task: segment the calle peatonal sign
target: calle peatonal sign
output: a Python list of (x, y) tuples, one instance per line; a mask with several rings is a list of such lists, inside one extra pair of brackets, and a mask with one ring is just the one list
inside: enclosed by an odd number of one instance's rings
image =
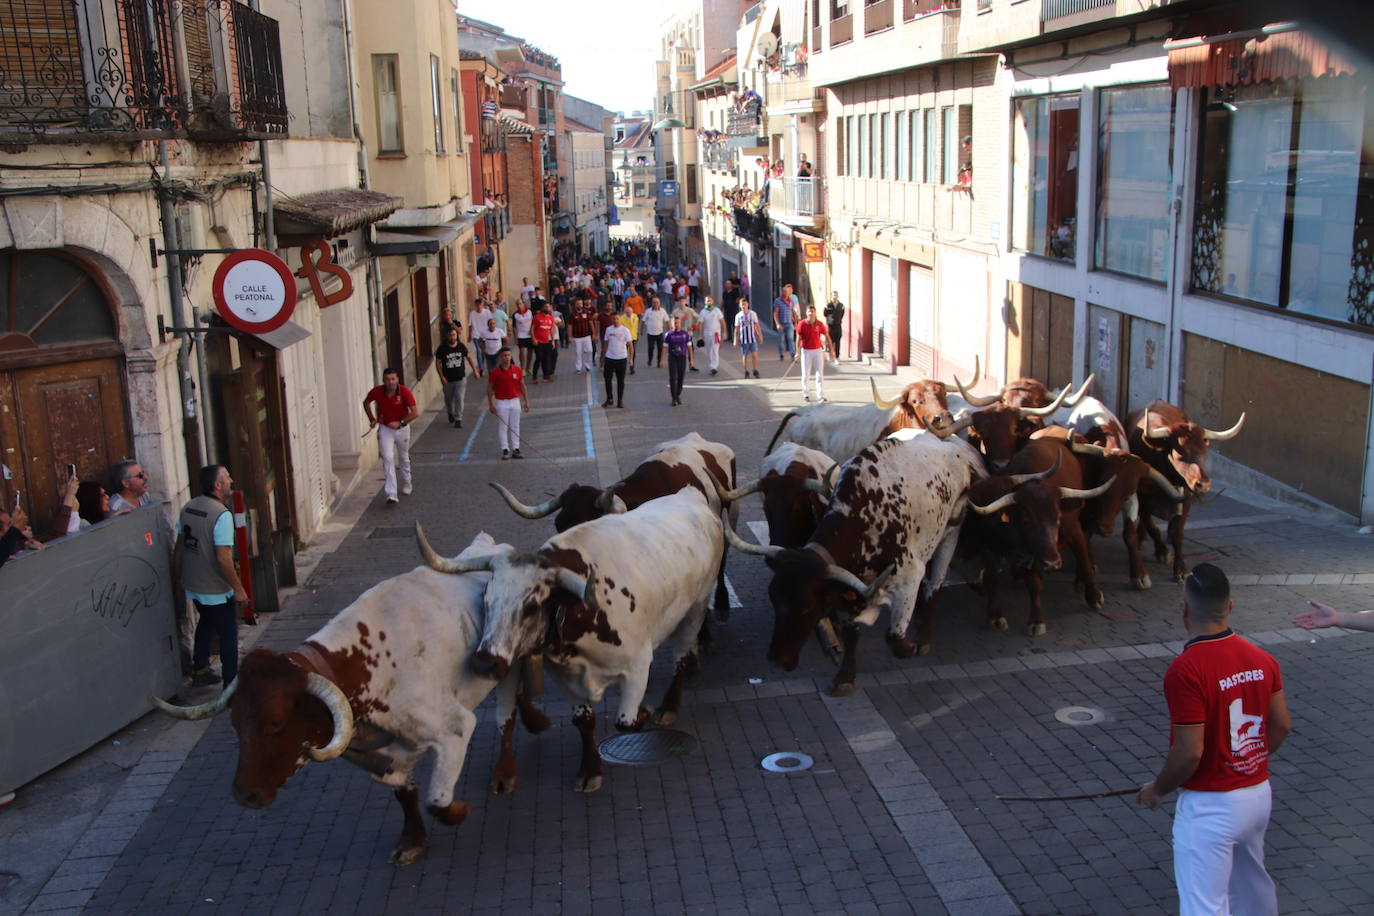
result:
[(294, 311), (297, 299), (297, 287), (292, 271), (280, 257), (267, 250), (252, 248), (231, 253), (221, 262), (214, 275), (212, 289), (217, 312), (232, 328), (252, 334), (261, 334), (276, 330), (288, 321)]

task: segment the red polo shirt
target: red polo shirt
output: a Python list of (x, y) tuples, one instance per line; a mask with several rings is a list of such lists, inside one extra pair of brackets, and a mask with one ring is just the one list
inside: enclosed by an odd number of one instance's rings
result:
[(802, 348), (808, 350), (820, 349), (823, 345), (822, 340), (825, 334), (825, 326), (818, 321), (804, 321), (797, 326), (797, 334), (801, 341)]
[(532, 322), (532, 336), (535, 344), (547, 344), (551, 342), (556, 331), (556, 320), (553, 315), (540, 312), (535, 315)]
[(384, 385), (378, 385), (369, 392), (364, 401), (376, 403), (376, 412), (379, 422), (383, 424), (405, 420), (411, 408), (417, 404), (411, 391), (403, 385), (398, 385), (396, 393), (390, 396), (386, 394)]
[(507, 369), (503, 369), (498, 366), (489, 370), (488, 376), (494, 398), (498, 400), (518, 399), (521, 395), (521, 387), (523, 379), (523, 370), (519, 365), (513, 364)]

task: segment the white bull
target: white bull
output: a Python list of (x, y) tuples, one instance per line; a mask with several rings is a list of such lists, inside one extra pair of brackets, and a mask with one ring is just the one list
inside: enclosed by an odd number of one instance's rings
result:
[(534, 553), (515, 552), (472, 561), (447, 561), (436, 556), (421, 534), (420, 545), (427, 563), (436, 570), (455, 573), (489, 568), (494, 576), (485, 596), (486, 624), (480, 647), (472, 659), (475, 668), (500, 674), (527, 655), (542, 652), (551, 675), (574, 702), (574, 723), (582, 736), (582, 758), (574, 790), (591, 793), (602, 786), (601, 760), (594, 741), (595, 708), (608, 686), (620, 682), (620, 703), (616, 725), (623, 732), (643, 728), (651, 712), (642, 705), (655, 647), (668, 642), (676, 668), (673, 681), (662, 703), (659, 720), (664, 725), (676, 719), (686, 669), (695, 663), (696, 641), (712, 591), (724, 545), (721, 518), (696, 489), (688, 487), (672, 495), (650, 500), (623, 514), (606, 515), (556, 534)]

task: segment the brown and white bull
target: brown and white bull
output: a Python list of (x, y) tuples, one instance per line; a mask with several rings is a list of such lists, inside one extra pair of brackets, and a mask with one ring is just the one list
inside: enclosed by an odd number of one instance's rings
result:
[(1007, 464), (1005, 472), (974, 483), (968, 492), (970, 514), (963, 527), (960, 540), (961, 552), (977, 557), (982, 566), (989, 627), (1006, 630), (1008, 621), (996, 606), (997, 584), (1002, 572), (1014, 571), (1024, 579), (1030, 603), (1026, 634), (1039, 637), (1047, 632), (1041, 600), (1043, 572), (1061, 567), (1061, 549), (1069, 548), (1077, 560), (1076, 581), (1090, 607), (1101, 608), (1105, 598), (1095, 582), (1095, 568), (1078, 515), (1085, 501), (1099, 497), (1113, 485), (1111, 479), (1093, 489), (1084, 488), (1083, 471), (1066, 442), (1051, 437), (1032, 441)]
[[(924, 380), (907, 385), (895, 399), (885, 399), (880, 395), (875, 381), (870, 377), (873, 404), (856, 405), (817, 404), (791, 411), (783, 417), (766, 451), (770, 454), (779, 440), (799, 444), (826, 454), (835, 462), (843, 463), (871, 444), (903, 429), (944, 428), (955, 422), (948, 404), (948, 385), (944, 382)], [(975, 357), (974, 385), (980, 374), (979, 360)]]
[[(409, 864), (421, 855), (427, 840), (413, 769), (431, 751), (434, 765), (424, 796), (424, 805), (438, 821), (452, 826), (464, 822), (471, 806), (452, 797), (477, 720), (474, 711), (498, 684), (498, 678), (472, 671), (467, 662), (483, 630), (483, 597), (491, 575), (446, 576), (421, 567), (373, 586), (290, 653), (255, 649), (243, 659), (237, 678), (213, 702), (191, 707), (176, 706), (153, 697), (158, 708), (183, 720), (207, 718), (228, 708), (240, 747), (232, 794), (241, 805), (255, 809), (271, 806), (280, 787), (310, 760), (346, 759), (366, 770), (376, 780), (393, 787), (404, 814), (404, 829), (389, 861), (397, 865)], [(518, 673), (499, 681), (497, 721), (502, 731), (501, 756), (491, 781), (492, 792), (513, 792), (516, 782), (513, 733), (516, 706), (531, 732), (547, 728), (547, 718), (517, 694)], [(472, 564), (507, 555), (512, 548), (481, 532), (453, 562)]]
[(655, 648), (667, 643), (677, 670), (658, 714), (663, 725), (676, 719), (686, 670), (696, 664), (696, 641), (711, 595), (723, 542), (720, 513), (691, 486), (674, 494), (646, 502), (622, 514), (608, 515), (573, 527), (549, 539), (536, 552), (511, 552), (470, 560), (444, 560), (436, 556), (421, 532), (416, 533), (427, 564), (438, 571), (458, 573), (489, 569), (493, 578), (485, 593), (486, 625), (471, 664), (477, 672), (499, 676), (528, 655), (542, 653), (548, 672), (574, 703), (574, 723), (582, 737), (581, 763), (574, 787), (579, 792), (595, 792), (602, 783), (602, 763), (594, 740), (595, 706), (611, 684), (620, 683), (620, 703), (616, 725), (623, 732), (643, 728), (651, 712), (642, 705)]
[[(775, 624), (768, 654), (769, 661), (788, 671), (795, 670), (803, 644), (822, 617), (831, 616), (843, 631), (844, 658), (829, 691), (836, 696), (853, 691), (859, 625), (872, 625), (886, 608), (891, 615), (888, 643), (899, 658), (930, 651), (932, 607), (948, 570), (970, 482), (984, 476), (982, 458), (964, 441), (923, 432), (884, 439), (865, 449), (842, 467), (833, 497), (812, 538), (799, 549), (752, 545), (727, 528), (726, 536), (739, 551), (762, 556), (773, 573), (768, 592), (775, 611)], [(909, 642), (905, 637), (914, 612), (919, 614), (917, 642)]]
[[(1183, 581), (1187, 574), (1183, 553), (1184, 529), (1191, 505), (1211, 489), (1211, 482), (1204, 466), (1211, 441), (1229, 440), (1240, 432), (1246, 419), (1243, 412), (1234, 426), (1224, 431), (1210, 430), (1192, 421), (1182, 409), (1161, 400), (1131, 412), (1125, 424), (1131, 452), (1162, 473), (1169, 482), (1183, 489), (1190, 499), (1180, 504), (1173, 501), (1150, 482), (1144, 482), (1140, 491), (1143, 526), (1154, 542), (1156, 560), (1164, 563), (1168, 558), (1170, 544), (1173, 549), (1173, 576), (1176, 581)], [(1168, 519), (1168, 546), (1160, 533), (1154, 518)]]
[(722, 494), (721, 498), (734, 506), (740, 500), (755, 492), (762, 494), (764, 513), (769, 532), (769, 544), (781, 547), (802, 547), (810, 537), (825, 512), (832, 490), (834, 475), (840, 466), (823, 453), (791, 442), (786, 442), (764, 458), (759, 479)]
[[(677, 439), (661, 443), (626, 477), (609, 487), (599, 488), (574, 483), (557, 496), (534, 506), (523, 503), (497, 481), (490, 484), (502, 497), (511, 509), (525, 518), (538, 519), (557, 512), (554, 521), (556, 532), (565, 532), (574, 526), (613, 513), (635, 508), (648, 501), (676, 493), (688, 486), (697, 489), (717, 512), (722, 509), (713, 479), (729, 489), (736, 485), (736, 460), (734, 451), (726, 445), (704, 439), (699, 433), (691, 432)], [(724, 580), (725, 565), (723, 552), (720, 560), (714, 606), (720, 620), (728, 619), (729, 599)]]
[[(1114, 413), (1096, 397), (1084, 396), (1073, 407), (1065, 403), (1056, 411), (1044, 419), (1047, 428), (1062, 427), (1082, 437), (1085, 442), (1103, 447), (1109, 454), (1129, 454), (1129, 445), (1124, 427)], [(1036, 432), (1033, 437), (1041, 434)]]

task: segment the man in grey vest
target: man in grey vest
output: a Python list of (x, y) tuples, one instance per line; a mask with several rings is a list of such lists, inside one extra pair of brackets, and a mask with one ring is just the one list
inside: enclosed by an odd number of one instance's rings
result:
[(198, 475), (201, 494), (186, 504), (180, 515), (173, 564), (174, 571), (188, 598), (195, 602), (199, 615), (194, 637), (192, 686), (219, 684), (222, 678), (214, 674), (208, 666), (213, 636), (219, 636), (223, 683), (231, 683), (236, 676), (238, 663), (237, 606), (247, 598), (235, 566), (233, 555), (234, 529), (232, 516), (226, 504), (234, 482), (223, 465), (211, 465), (202, 468)]

